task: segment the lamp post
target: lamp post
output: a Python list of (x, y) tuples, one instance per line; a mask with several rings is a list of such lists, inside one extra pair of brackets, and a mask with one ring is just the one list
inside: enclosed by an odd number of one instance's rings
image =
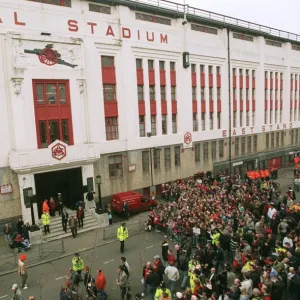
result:
[(101, 188), (101, 175), (97, 175), (95, 181), (96, 179), (96, 183), (98, 186), (98, 193), (99, 203), (100, 213), (102, 213), (102, 203)]
[(33, 191), (32, 189), (28, 189), (27, 194), (28, 197), (30, 201), (31, 217), (32, 220), (31, 231), (35, 231), (39, 230), (39, 228), (36, 224), (35, 222), (35, 218), (33, 204), (33, 200), (34, 194), (33, 196)]

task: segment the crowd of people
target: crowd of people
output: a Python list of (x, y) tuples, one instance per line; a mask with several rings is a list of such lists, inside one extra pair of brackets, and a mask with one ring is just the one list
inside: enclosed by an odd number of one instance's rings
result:
[[(190, 178), (186, 181), (180, 180), (164, 185), (163, 193), (169, 201), (165, 204), (160, 205), (150, 213), (146, 229), (160, 231), (167, 239), (162, 244), (162, 256), (161, 263), (169, 283), (170, 293), (177, 299), (198, 299), (267, 300), (300, 299), (300, 249), (299, 234), (300, 204), (296, 202), (295, 194), (291, 188), (283, 194), (276, 189), (277, 185), (264, 175), (264, 178), (252, 176), (243, 181), (237, 176), (229, 177), (224, 174), (220, 174), (215, 178), (209, 171), (206, 176), (202, 173)], [(151, 283), (148, 279), (149, 293), (160, 288), (160, 282)], [(174, 240), (176, 253), (172, 253), (167, 240)], [(149, 263), (149, 268), (154, 271), (160, 269)], [(145, 274), (145, 282), (149, 275)]]

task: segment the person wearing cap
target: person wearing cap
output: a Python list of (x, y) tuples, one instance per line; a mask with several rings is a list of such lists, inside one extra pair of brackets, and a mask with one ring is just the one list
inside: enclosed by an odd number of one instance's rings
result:
[(50, 233), (50, 227), (49, 229), (50, 223), (50, 217), (49, 212), (45, 211), (44, 211), (41, 217), (43, 226), (44, 226), (44, 231), (45, 235), (48, 233)]
[(72, 267), (73, 271), (78, 273), (80, 280), (82, 280), (81, 277), (81, 273), (83, 269), (84, 271), (84, 264), (83, 260), (80, 256), (79, 253), (75, 253), (75, 255), (73, 259), (72, 260)]
[(24, 300), (23, 295), (22, 297), (22, 293), (17, 284), (13, 284), (12, 287), (13, 295), (12, 300)]
[(27, 289), (28, 287), (26, 283), (27, 283), (27, 280), (28, 276), (25, 261), (27, 257), (24, 253), (23, 255), (20, 255), (18, 262), (18, 273), (21, 277), (22, 285), (20, 286), (24, 289)]
[(123, 255), (124, 252), (125, 242), (127, 240), (128, 236), (128, 229), (126, 227), (126, 223), (122, 223), (120, 227), (117, 230), (117, 238), (120, 242), (120, 251)]

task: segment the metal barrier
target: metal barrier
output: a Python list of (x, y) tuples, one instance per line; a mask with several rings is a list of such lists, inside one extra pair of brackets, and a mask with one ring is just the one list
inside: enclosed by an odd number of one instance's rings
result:
[(19, 256), (22, 254), (26, 254), (27, 257), (26, 262), (28, 266), (38, 263), (38, 262), (61, 256), (65, 252), (64, 245), (64, 240), (56, 241), (37, 245), (25, 252), (19, 252), (14, 248), (11, 253), (0, 255), (0, 273), (12, 270), (17, 268)]
[[(129, 236), (132, 236), (140, 233), (144, 231), (144, 222), (141, 220), (136, 220), (134, 221), (126, 222), (126, 226), (128, 230)], [(103, 236), (103, 240), (114, 239), (118, 238), (117, 237), (117, 230), (120, 225), (125, 222), (120, 222), (120, 223), (109, 226), (105, 228), (104, 227)]]

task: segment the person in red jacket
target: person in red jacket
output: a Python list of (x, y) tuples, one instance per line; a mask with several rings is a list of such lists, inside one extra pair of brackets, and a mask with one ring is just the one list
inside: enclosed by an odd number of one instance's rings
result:
[(99, 296), (100, 294), (100, 299), (103, 299), (109, 296), (107, 294), (105, 291), (106, 287), (106, 278), (104, 274), (100, 268), (98, 268), (97, 271), (96, 286)]
[(168, 252), (168, 263), (170, 266), (170, 262), (173, 262), (175, 266), (176, 260), (173, 254), (171, 249), (169, 249)]

